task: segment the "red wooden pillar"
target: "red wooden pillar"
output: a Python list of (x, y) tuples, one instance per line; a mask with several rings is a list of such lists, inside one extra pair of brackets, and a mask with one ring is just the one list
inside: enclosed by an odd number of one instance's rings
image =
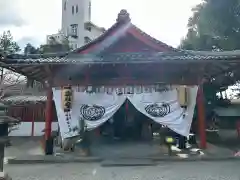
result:
[(205, 117), (204, 100), (203, 87), (201, 83), (199, 86), (197, 98), (198, 117), (198, 124), (200, 140), (200, 148), (205, 149), (207, 147), (206, 138), (205, 121)]
[(52, 104), (53, 96), (52, 88), (50, 87), (48, 87), (47, 92), (47, 100), (46, 104), (45, 119), (45, 141), (50, 140), (52, 128), (52, 122), (53, 112), (53, 108)]

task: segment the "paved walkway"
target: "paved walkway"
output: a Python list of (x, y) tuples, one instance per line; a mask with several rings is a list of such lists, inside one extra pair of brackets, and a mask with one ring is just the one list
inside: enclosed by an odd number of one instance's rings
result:
[(43, 151), (41, 147), (41, 138), (39, 137), (11, 137), (11, 146), (5, 148), (5, 157), (15, 157), (20, 156), (37, 155), (43, 155)]
[(228, 156), (232, 156), (234, 155), (234, 151), (230, 149), (219, 146), (218, 146), (208, 143), (207, 145), (207, 149), (203, 151), (205, 152), (207, 156), (214, 156), (221, 157)]
[(6, 148), (5, 155), (5, 163), (25, 163), (54, 163), (81, 162), (98, 162), (104, 160), (119, 159), (123, 158), (136, 159), (150, 159), (160, 161), (185, 160), (189, 161), (200, 160), (218, 160), (230, 159), (234, 158), (234, 152), (226, 148), (220, 147), (210, 144), (208, 144), (208, 148), (202, 151), (198, 151), (193, 149), (189, 149), (184, 151), (179, 152), (175, 149), (172, 157), (168, 156), (166, 147), (161, 146), (157, 143), (135, 142), (123, 142), (101, 143), (97, 143), (91, 145), (92, 157), (81, 157), (78, 149), (76, 148), (75, 152), (64, 152), (64, 154), (62, 150), (57, 150), (57, 156), (44, 156), (42, 149), (40, 145), (40, 138), (14, 138), (12, 141), (12, 146)]
[(15, 180), (239, 180), (240, 174), (239, 168), (240, 166), (240, 161), (227, 162), (223, 161), (221, 162), (193, 162), (189, 163), (183, 162), (179, 163), (173, 162), (159, 162), (159, 164), (155, 166), (121, 167), (103, 167), (99, 165), (99, 163), (78, 164), (74, 163), (66, 164), (58, 164), (30, 165), (5, 165), (5, 171)]
[(167, 154), (167, 151), (164, 151), (164, 150), (160, 145), (156, 143), (140, 142), (121, 142), (115, 141), (117, 142), (109, 143), (103, 143), (93, 144), (91, 150), (92, 148), (92, 154), (99, 157), (106, 158), (126, 157), (143, 157), (158, 156), (162, 155)]

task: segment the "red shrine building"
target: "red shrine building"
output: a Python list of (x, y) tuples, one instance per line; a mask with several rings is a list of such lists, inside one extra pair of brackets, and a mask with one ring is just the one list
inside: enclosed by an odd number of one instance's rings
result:
[[(147, 34), (131, 23), (130, 17), (126, 11), (122, 11), (119, 15), (115, 24), (99, 37), (91, 42), (74, 51), (75, 54), (83, 54), (96, 53), (100, 52), (104, 54), (105, 53), (122, 53), (129, 52), (133, 53), (144, 52), (177, 52), (178, 50), (154, 38)], [(45, 126), (45, 104), (47, 97), (43, 96), (43, 92), (32, 94), (14, 95), (3, 99), (5, 103), (13, 104), (9, 108), (8, 114), (11, 116), (22, 119), (22, 123), (17, 130), (13, 131), (10, 135), (15, 136), (38, 136), (43, 133), (42, 131)], [(57, 128), (57, 119), (56, 112), (54, 106), (53, 126), (56, 131)], [(130, 73), (126, 71), (122, 72), (119, 68), (119, 73)], [(41, 91), (45, 91), (42, 88)]]
[[(198, 106), (198, 125), (202, 148), (206, 147), (205, 120), (204, 112), (202, 84), (206, 81), (213, 81), (216, 83), (221, 83), (228, 78), (223, 75), (227, 72), (232, 71), (233, 67), (238, 66), (238, 58), (240, 58), (240, 53), (222, 52), (207, 52), (185, 51), (174, 48), (148, 35), (133, 24), (127, 11), (123, 9), (117, 16), (116, 23), (100, 36), (89, 43), (71, 52), (64, 52), (52, 54), (34, 55), (10, 55), (6, 57), (2, 57), (1, 65), (15, 71), (27, 76), (29, 80), (33, 80), (41, 82), (46, 85), (46, 95), (43, 101), (34, 101), (34, 105), (27, 105), (33, 102), (30, 97), (29, 102), (18, 103), (18, 106), (12, 106), (9, 110), (9, 115), (22, 118), (22, 122), (30, 123), (27, 131), (20, 128), (19, 131), (25, 131), (30, 135), (35, 135), (32, 131), (43, 127), (34, 123), (41, 122), (46, 129), (45, 134), (47, 140), (49, 138), (52, 128), (53, 121), (57, 120), (56, 116), (51, 87), (60, 87), (69, 85), (94, 86), (102, 85), (115, 86), (133, 84), (138, 84), (143, 85), (152, 84), (157, 82), (169, 84), (186, 85), (198, 85), (199, 87), (197, 102)], [(218, 66), (214, 66), (217, 62)]]

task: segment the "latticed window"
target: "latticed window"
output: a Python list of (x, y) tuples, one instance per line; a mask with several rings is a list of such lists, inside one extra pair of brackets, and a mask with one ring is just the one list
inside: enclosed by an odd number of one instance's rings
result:
[(78, 5), (76, 5), (76, 13), (78, 13)]
[(71, 36), (73, 36), (77, 37), (78, 35), (78, 25), (76, 24), (72, 24), (71, 27)]
[(72, 14), (74, 14), (74, 6), (72, 6)]

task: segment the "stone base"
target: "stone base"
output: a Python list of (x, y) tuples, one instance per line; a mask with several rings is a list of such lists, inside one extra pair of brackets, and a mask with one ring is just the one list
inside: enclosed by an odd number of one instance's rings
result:
[(12, 180), (12, 179), (8, 174), (4, 172), (0, 172), (0, 180)]
[(91, 149), (87, 148), (82, 149), (84, 148), (79, 148), (79, 152), (80, 156), (86, 157), (90, 156), (91, 152), (90, 154), (90, 150)]

